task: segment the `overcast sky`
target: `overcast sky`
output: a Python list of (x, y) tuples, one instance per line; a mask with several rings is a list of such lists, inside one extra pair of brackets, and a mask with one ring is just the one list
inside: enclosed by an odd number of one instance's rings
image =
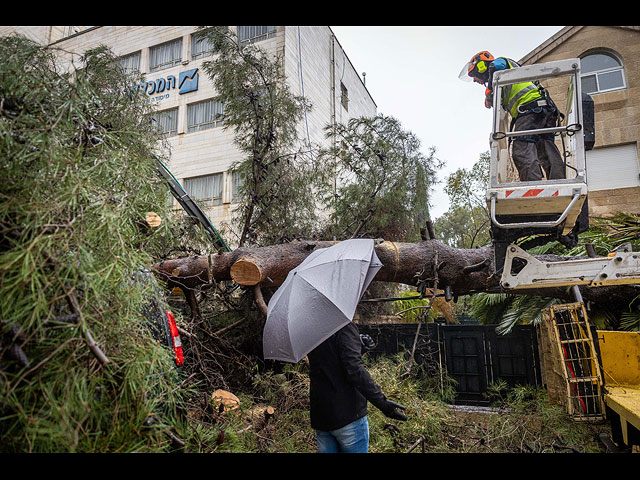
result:
[[(484, 108), (484, 87), (477, 84), (460, 81), (458, 75), (464, 64), (477, 52), (488, 49), (495, 57), (503, 56), (518, 60), (563, 28), (562, 26), (499, 26), (493, 27), (441, 26), (330, 26), (358, 74), (366, 73), (366, 86), (377, 106), (379, 113), (396, 117), (406, 130), (413, 132), (420, 139), (424, 154), (428, 153), (430, 147), (436, 147), (438, 157), (447, 163), (439, 175), (440, 181), (459, 168), (470, 168), (478, 159), (480, 154), (489, 150), (489, 137), (491, 126), (491, 110)], [(432, 200), (431, 215), (433, 220), (448, 210), (448, 199), (440, 184), (436, 187)]]

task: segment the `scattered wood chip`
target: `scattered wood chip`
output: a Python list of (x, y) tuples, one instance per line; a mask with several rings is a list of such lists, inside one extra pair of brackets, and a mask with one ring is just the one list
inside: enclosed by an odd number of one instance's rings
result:
[(224, 390), (218, 389), (212, 393), (212, 399), (214, 403), (218, 406), (220, 414), (221, 413), (226, 410), (233, 410), (238, 408), (240, 402), (238, 398), (230, 392)]
[(157, 213), (150, 211), (145, 215), (145, 219), (147, 223), (150, 227), (154, 228), (158, 227), (162, 223), (162, 219), (161, 218)]

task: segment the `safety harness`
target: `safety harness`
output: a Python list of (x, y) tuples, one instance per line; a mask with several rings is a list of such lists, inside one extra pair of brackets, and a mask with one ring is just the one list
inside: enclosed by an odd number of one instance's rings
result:
[[(510, 131), (513, 131), (513, 127), (516, 119), (524, 115), (542, 112), (543, 108), (546, 108), (552, 111), (557, 111), (558, 115), (557, 126), (561, 123), (564, 117), (563, 113), (559, 111), (545, 88), (537, 80), (531, 83), (533, 84), (521, 91), (530, 91), (533, 89), (537, 89), (540, 95), (540, 98), (517, 107), (518, 116), (512, 119), (510, 125)], [(545, 134), (539, 134), (528, 137), (519, 137), (514, 140), (526, 141), (535, 143), (540, 138), (553, 141), (555, 134), (553, 133), (547, 133)], [(514, 98), (511, 103), (512, 107), (517, 98)], [(522, 97), (518, 94), (518, 98)]]

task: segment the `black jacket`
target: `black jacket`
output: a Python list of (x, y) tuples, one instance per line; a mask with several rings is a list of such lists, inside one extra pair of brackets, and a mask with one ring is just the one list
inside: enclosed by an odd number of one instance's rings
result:
[(342, 427), (366, 415), (368, 401), (381, 410), (388, 404), (387, 400), (362, 363), (361, 354), (361, 343), (357, 326), (350, 321), (346, 326), (334, 334), (308, 354), (310, 366), (310, 419), (312, 428), (324, 431), (331, 431)]

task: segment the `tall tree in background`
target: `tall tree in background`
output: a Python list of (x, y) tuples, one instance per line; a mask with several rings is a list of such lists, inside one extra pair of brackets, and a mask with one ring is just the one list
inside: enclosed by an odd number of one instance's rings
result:
[(360, 117), (349, 120), (347, 124), (329, 125), (326, 130), (332, 147), (321, 150), (317, 161), (325, 166), (325, 178), (319, 191), (324, 204), (330, 213), (330, 222), (325, 235), (339, 240), (352, 237), (382, 237), (388, 240), (403, 241), (420, 239), (419, 232), (428, 213), (428, 193), (435, 180), (435, 173), (441, 165), (432, 147), (427, 155), (422, 153), (419, 139), (411, 132), (405, 130), (397, 119), (380, 114), (374, 117)]
[(236, 144), (245, 157), (231, 168), (238, 176), (240, 205), (236, 211), (239, 228), (238, 246), (276, 243), (310, 235), (316, 220), (314, 196), (311, 190), (313, 171), (312, 160), (296, 150), (298, 138), (297, 126), (306, 108), (310, 108), (303, 98), (293, 95), (285, 80), (281, 58), (270, 54), (252, 44), (242, 44), (228, 26), (200, 27), (199, 32), (211, 45), (214, 59), (203, 63), (203, 68), (212, 80), (224, 109), (223, 119), (225, 128), (234, 130)]
[(489, 152), (484, 152), (470, 170), (462, 168), (447, 177), (444, 190), (450, 201), (450, 206), (448, 211), (436, 220), (435, 225), (436, 233), (440, 239), (449, 245), (460, 248), (472, 248), (490, 243), (489, 229), (490, 225), (490, 218), (485, 199), (485, 194), (488, 182), (490, 156)]
[[(236, 144), (245, 157), (232, 167), (240, 179), (240, 206), (237, 210), (238, 246), (277, 244), (297, 238), (321, 237), (342, 239), (354, 236), (380, 236), (397, 239), (418, 239), (420, 227), (428, 213), (428, 192), (439, 164), (433, 148), (426, 157), (420, 150), (420, 142), (411, 132), (405, 131), (395, 118), (382, 116), (352, 119), (347, 125), (339, 124), (327, 127), (327, 135), (334, 148), (320, 148), (314, 162), (299, 141), (298, 128), (305, 110), (312, 108), (307, 100), (291, 93), (285, 78), (281, 58), (254, 45), (240, 42), (233, 31), (226, 26), (200, 27), (199, 32), (211, 45), (214, 58), (202, 66), (212, 80), (224, 109), (223, 117), (225, 128), (234, 129)], [(328, 218), (322, 211), (332, 212)]]

